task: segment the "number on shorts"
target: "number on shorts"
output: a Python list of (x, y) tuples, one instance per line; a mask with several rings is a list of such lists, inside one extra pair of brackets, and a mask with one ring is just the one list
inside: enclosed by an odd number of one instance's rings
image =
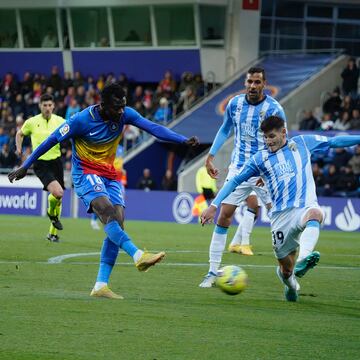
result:
[(284, 240), (284, 235), (282, 231), (272, 231), (272, 235), (273, 243), (274, 247), (278, 247), (283, 244)]
[(86, 178), (90, 183), (93, 186), (97, 184), (101, 184), (103, 183), (101, 179), (98, 175), (90, 175), (90, 174), (86, 176)]

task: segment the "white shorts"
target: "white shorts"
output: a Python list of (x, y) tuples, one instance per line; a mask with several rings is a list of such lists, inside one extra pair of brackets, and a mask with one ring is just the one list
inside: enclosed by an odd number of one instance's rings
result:
[[(221, 202), (223, 203), (238, 206), (251, 195), (256, 195), (261, 201), (265, 206), (270, 203), (271, 203), (271, 199), (269, 194), (265, 185), (262, 187), (256, 186), (256, 183), (259, 178), (257, 177), (251, 177), (248, 181), (244, 182), (240, 185), (227, 197)], [(225, 182), (228, 181), (236, 175), (241, 172), (242, 168), (240, 169), (229, 167), (229, 171)]]
[(273, 248), (276, 259), (281, 259), (297, 249), (299, 245), (299, 239), (301, 234), (305, 228), (304, 218), (307, 212), (311, 209), (317, 209), (321, 211), (323, 215), (323, 222), (324, 220), (324, 213), (318, 204), (314, 202), (314, 204), (305, 208), (291, 208), (286, 210), (273, 213), (271, 219), (271, 228)]

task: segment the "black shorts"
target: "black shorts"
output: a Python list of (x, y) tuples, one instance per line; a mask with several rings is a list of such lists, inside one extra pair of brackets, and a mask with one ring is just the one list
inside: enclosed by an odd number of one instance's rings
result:
[(65, 189), (64, 182), (64, 172), (62, 162), (60, 157), (53, 160), (38, 160), (34, 162), (33, 168), (36, 175), (40, 180), (44, 186), (44, 190), (47, 190), (47, 186), (54, 180), (58, 181), (64, 190)]

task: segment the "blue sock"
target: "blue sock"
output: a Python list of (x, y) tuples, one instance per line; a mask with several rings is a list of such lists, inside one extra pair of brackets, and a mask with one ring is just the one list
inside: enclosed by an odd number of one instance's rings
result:
[(94, 213), (92, 213), (91, 216), (91, 220), (95, 220), (96, 222), (97, 218), (97, 215)]
[(127, 241), (124, 241), (121, 246), (121, 247), (126, 253), (132, 257), (133, 257), (136, 252), (138, 249), (132, 242), (131, 240)]
[(119, 247), (121, 247), (128, 255), (133, 256), (134, 254), (138, 249), (132, 242), (131, 240), (124, 230), (122, 230), (118, 222), (114, 220), (104, 226), (104, 229), (110, 240)]
[(219, 225), (216, 225), (214, 231), (216, 233), (221, 235), (226, 234), (227, 234), (228, 228), (229, 227), (223, 227)]
[(100, 260), (100, 264), (97, 278), (96, 282), (103, 282), (108, 283), (109, 279), (111, 273), (117, 257), (118, 255), (119, 248), (117, 245), (110, 241), (108, 237), (104, 239), (103, 245), (101, 251)]

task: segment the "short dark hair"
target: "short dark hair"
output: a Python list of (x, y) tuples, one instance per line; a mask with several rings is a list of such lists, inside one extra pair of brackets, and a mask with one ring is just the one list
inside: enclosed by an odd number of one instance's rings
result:
[(47, 101), (51, 101), (54, 102), (54, 98), (53, 95), (46, 93), (44, 94), (42, 94), (40, 98), (40, 103)]
[(262, 122), (260, 127), (261, 129), (264, 133), (274, 130), (279, 130), (285, 127), (285, 120), (278, 116), (271, 116), (267, 118)]
[(120, 99), (123, 99), (126, 95), (126, 94), (123, 88), (118, 82), (113, 82), (115, 83), (109, 83), (105, 84), (105, 85), (101, 92), (101, 97), (102, 101), (106, 102), (110, 102), (112, 101), (112, 97), (115, 96)]
[(247, 72), (248, 74), (261, 73), (262, 73), (264, 81), (265, 80), (266, 80), (265, 72), (264, 68), (260, 67), (251, 67)]

